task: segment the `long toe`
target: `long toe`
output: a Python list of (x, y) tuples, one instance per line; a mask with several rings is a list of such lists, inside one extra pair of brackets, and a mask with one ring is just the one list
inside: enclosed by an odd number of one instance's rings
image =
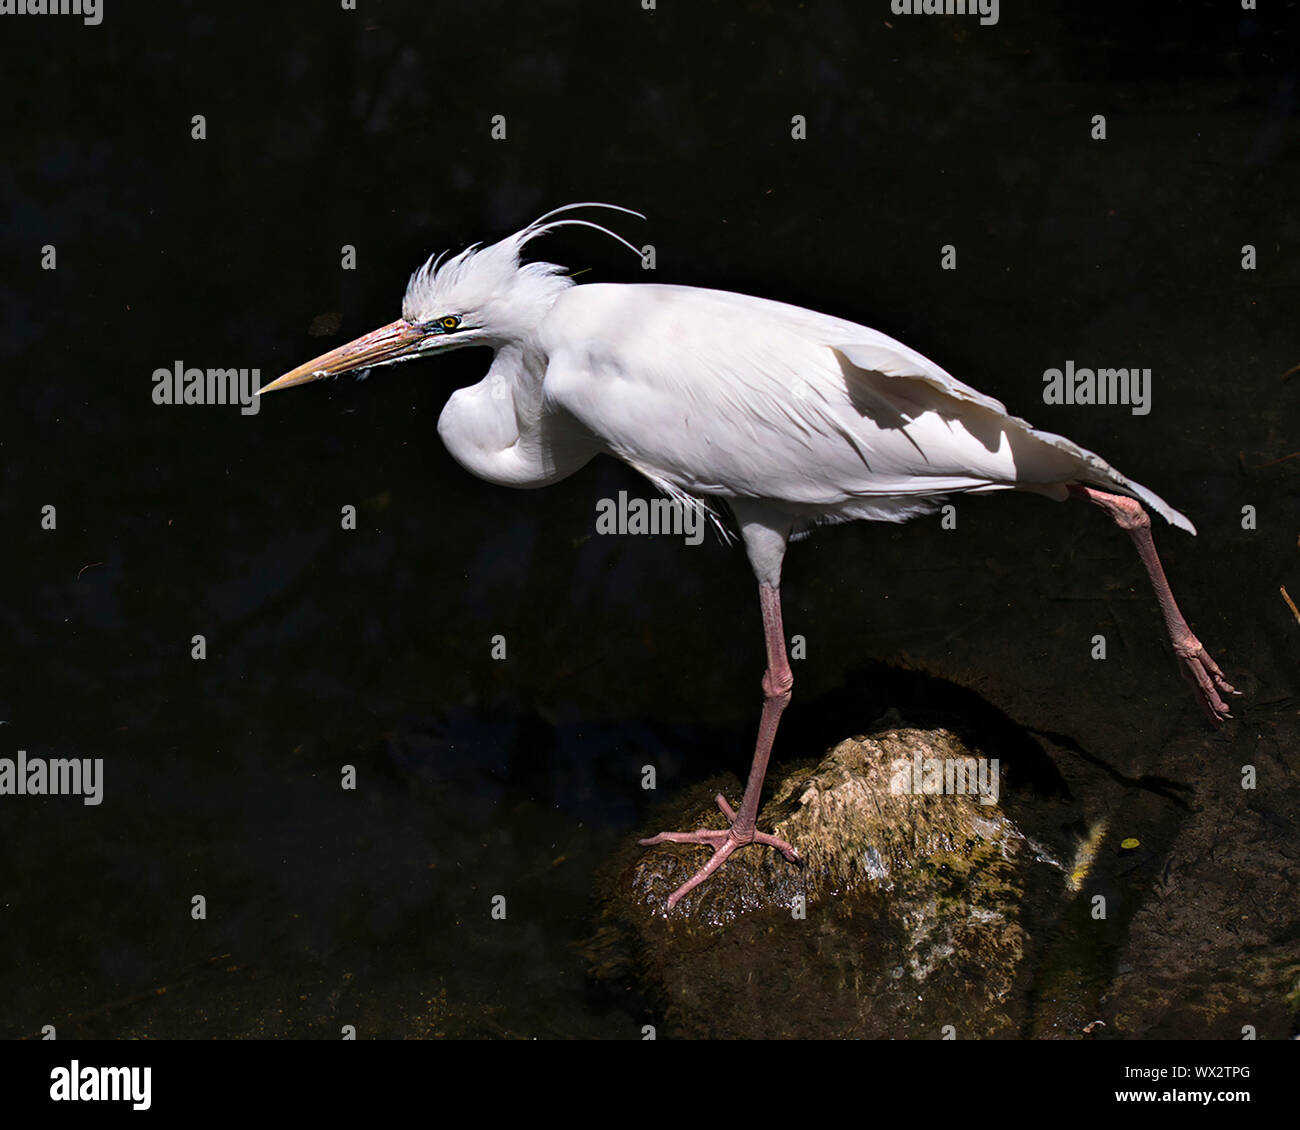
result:
[(639, 840), (639, 845), (648, 846), (665, 842), (696, 844), (708, 844), (716, 847), (729, 838), (729, 830), (699, 829), (692, 832), (662, 832), (652, 837)]
[(744, 846), (729, 838), (719, 844), (710, 860), (694, 875), (671, 894), (667, 901), (667, 908), (671, 911), (680, 899), (711, 876), (715, 872), (737, 847)]
[[(668, 910), (672, 909), (681, 898), (710, 877), (735, 850), (750, 844), (756, 844), (777, 849), (791, 862), (800, 863), (799, 855), (789, 843), (771, 834), (759, 832), (737, 835), (734, 830), (699, 829), (692, 832), (662, 832), (652, 837), (638, 841), (643, 847), (664, 843), (695, 844), (707, 845), (714, 849), (713, 855), (705, 865), (668, 898)], [(719, 804), (726, 813), (730, 806), (719, 796)]]
[(753, 842), (772, 847), (781, 852), (787, 860), (798, 863), (800, 858), (793, 847), (787, 842), (775, 836), (759, 832), (755, 834)]
[(1185, 676), (1192, 686), (1198, 700), (1210, 720), (1217, 725), (1232, 716), (1226, 703), (1221, 696), (1211, 674), (1203, 665), (1192, 659), (1186, 659), (1183, 664)]
[(1222, 671), (1210, 655), (1201, 647), (1200, 660), (1218, 690), (1224, 693), (1238, 696), (1242, 693), (1235, 689), (1226, 679)]
[(1194, 636), (1185, 643), (1176, 647), (1184, 671), (1208, 717), (1216, 724), (1233, 717), (1221, 694), (1240, 695), (1238, 691), (1229, 684), (1218, 665)]

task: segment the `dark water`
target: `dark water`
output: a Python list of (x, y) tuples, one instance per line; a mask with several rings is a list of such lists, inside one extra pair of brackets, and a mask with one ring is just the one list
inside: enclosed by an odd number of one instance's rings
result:
[[(178, 363), (278, 372), (397, 316), (407, 274), (432, 251), (499, 236), (569, 200), (612, 200), (649, 214), (619, 228), (657, 248), (656, 280), (734, 289), (824, 309), (897, 335), (1044, 428), (1068, 434), (1189, 513), (1202, 536), (1157, 532), (1187, 616), (1246, 697), (1234, 724), (1211, 734), (1181, 685), (1130, 547), (1095, 514), (1026, 497), (963, 502), (959, 527), (840, 527), (794, 547), (787, 567), (786, 625), (809, 640), (777, 758), (808, 756), (897, 704), (885, 681), (861, 675), (867, 660), (901, 662), (966, 689), (1004, 716), (1076, 742), (1059, 769), (1085, 798), (1099, 777), (1141, 794), (1144, 773), (1197, 782), (1207, 767), (1266, 762), (1269, 793), (1250, 798), (1283, 822), (1270, 852), (1293, 840), (1299, 627), (1277, 590), (1300, 597), (1297, 514), (1296, 345), (1296, 41), (1234, 5), (1180, 5), (1173, 20), (1116, 4), (1003, 6), (1000, 22), (890, 16), (888, 3), (694, 6), (593, 3), (287, 5), (174, 3), (150, 12), (107, 0), (103, 23), (0, 16), (6, 95), (0, 102), (0, 357), (4, 363), (0, 464), (5, 524), (0, 756), (104, 758), (105, 803), (1, 798), (4, 1035), (119, 1036), (338, 1035), (583, 1036), (638, 1038), (656, 1002), (589, 986), (576, 946), (590, 931), (592, 871), (649, 810), (641, 767), (656, 766), (662, 791), (746, 764), (757, 713), (762, 636), (744, 556), (719, 544), (594, 536), (595, 500), (645, 488), (628, 469), (601, 461), (542, 493), (509, 492), (471, 479), (444, 452), (433, 428), (449, 391), (480, 376), (488, 355), (475, 351), (269, 398), (261, 412), (154, 405), (152, 371)], [(1153, 411), (1043, 405), (1042, 371), (1065, 363), (1153, 367)], [(634, 258), (577, 229), (548, 238), (544, 253), (595, 280), (641, 280)], [(1270, 908), (1282, 884), (1274, 855), (1254, 853)], [(1281, 908), (1260, 927), (1260, 946), (1296, 935)], [(1106, 664), (1088, 658), (1097, 631), (1112, 639)], [(336, 334), (312, 335), (321, 314), (341, 315)], [(958, 248), (958, 270), (938, 269), (943, 244)], [(1108, 140), (1089, 139), (1092, 115), (1107, 115)], [(1258, 270), (1240, 270), (1244, 243), (1258, 247)], [(792, 115), (807, 116), (808, 140), (790, 139)], [(342, 245), (356, 247), (357, 270), (339, 269)], [(206, 115), (207, 140), (190, 139), (193, 114)]]

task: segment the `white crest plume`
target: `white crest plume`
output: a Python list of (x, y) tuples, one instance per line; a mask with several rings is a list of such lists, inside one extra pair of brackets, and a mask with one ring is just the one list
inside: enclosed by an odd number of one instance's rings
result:
[[(574, 217), (555, 219), (551, 218), (579, 208), (603, 208), (646, 219), (641, 213), (620, 206), (596, 202), (569, 204), (548, 212), (519, 231), (489, 246), (474, 244), (444, 262), (445, 251), (430, 259), (411, 276), (402, 304), (402, 317), (414, 325), (449, 314), (477, 313), (489, 325), (495, 321), (508, 324), (532, 309), (539, 318), (562, 290), (573, 285), (561, 266), (545, 262), (519, 263), (523, 248), (532, 240), (563, 226), (585, 226), (607, 235), (640, 256), (640, 250), (618, 234), (593, 221)], [(500, 316), (508, 311), (517, 317), (492, 317), (493, 310)]]

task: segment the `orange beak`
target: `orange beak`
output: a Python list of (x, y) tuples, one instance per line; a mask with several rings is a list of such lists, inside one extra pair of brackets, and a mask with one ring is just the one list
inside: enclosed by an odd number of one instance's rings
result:
[(419, 345), (425, 338), (426, 334), (401, 318), (289, 371), (259, 390), (260, 394), (304, 384), (318, 379), (405, 359), (415, 355)]

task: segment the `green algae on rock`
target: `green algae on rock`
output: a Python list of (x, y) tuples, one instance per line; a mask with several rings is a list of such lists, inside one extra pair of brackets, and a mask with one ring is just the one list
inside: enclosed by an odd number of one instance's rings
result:
[[(678, 1034), (716, 1037), (940, 1037), (949, 1025), (959, 1037), (1013, 1035), (1023, 1020), (1023, 994), (1011, 991), (1024, 972), (1027, 935), (1021, 924), (1021, 905), (1030, 875), (1060, 889), (1060, 866), (1022, 834), (988, 787), (982, 797), (973, 786), (980, 779), (943, 773), (949, 767), (974, 768), (976, 756), (951, 732), (900, 727), (841, 742), (820, 761), (786, 772), (760, 817), (759, 826), (791, 842), (802, 858), (797, 866), (773, 851), (747, 846), (667, 914), (666, 897), (700, 864), (702, 849), (667, 844), (620, 854), (601, 879), (603, 929), (589, 950), (595, 966), (639, 968), (648, 986), (664, 999), (666, 1016)], [(654, 817), (673, 826), (726, 826), (711, 798), (720, 785), (715, 779), (687, 792), (674, 812)], [(928, 790), (964, 780), (968, 791), (960, 795)], [(634, 956), (612, 960), (620, 947)]]
[[(868, 884), (883, 884), (886, 890), (924, 865), (944, 868), (951, 877), (967, 874), (975, 865), (1016, 852), (1023, 838), (989, 793), (978, 795), (977, 758), (946, 730), (897, 729), (841, 742), (819, 762), (794, 769), (781, 779), (760, 817), (759, 826), (789, 841), (799, 852), (800, 864), (792, 864), (773, 851), (750, 846), (732, 856), (718, 874), (684, 898), (672, 918), (719, 925), (741, 913), (766, 908), (792, 908), (800, 897), (806, 905), (849, 894)], [(651, 909), (663, 909), (668, 894), (696, 868), (703, 851), (666, 843), (646, 850), (631, 866), (633, 899)], [(663, 818), (708, 827), (726, 827), (724, 817), (712, 802), (702, 803), (693, 789), (679, 810)], [(932, 783), (942, 788), (945, 767), (948, 782), (964, 786), (964, 796), (928, 791)], [(990, 770), (996, 791), (998, 766)]]

